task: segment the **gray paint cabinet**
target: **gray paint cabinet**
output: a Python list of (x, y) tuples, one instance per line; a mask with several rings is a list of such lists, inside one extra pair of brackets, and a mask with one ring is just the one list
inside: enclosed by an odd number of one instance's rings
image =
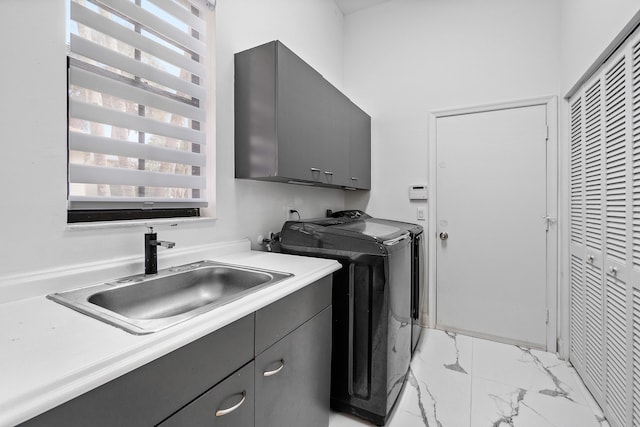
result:
[(252, 360), (254, 344), (254, 315), (251, 314), (198, 340), (184, 346), (143, 366), (44, 413), (22, 424), (24, 426), (63, 427), (86, 426), (99, 427), (128, 426), (147, 426), (156, 425), (222, 380), (236, 370)]
[[(329, 418), (331, 339), (331, 274), (260, 310), (72, 400), (21, 424), (25, 426), (69, 427), (78, 426), (194, 426), (268, 426), (279, 427), (292, 426), (327, 427)], [(268, 371), (278, 371), (271, 375), (263, 376)], [(229, 410), (221, 415), (220, 410)]]
[(240, 178), (314, 184), (322, 186), (370, 189), (370, 118), (315, 70), (277, 40), (235, 55), (235, 177)]
[(371, 183), (371, 118), (355, 104), (351, 104), (349, 109), (350, 133), (350, 173), (351, 187), (359, 189), (370, 189)]
[[(327, 426), (329, 422), (328, 416), (330, 388), (331, 342), (331, 322), (332, 316), (331, 307), (327, 307), (319, 314), (305, 323), (255, 358), (255, 387), (256, 391), (255, 408), (255, 427), (286, 426), (294, 427), (301, 426)], [(274, 375), (268, 375), (276, 371)]]
[(255, 427), (270, 427), (327, 426), (329, 421), (332, 324), (331, 292), (332, 276), (327, 276), (312, 286), (305, 288), (305, 292), (297, 292), (256, 312), (256, 333), (255, 384), (256, 394), (255, 409)]

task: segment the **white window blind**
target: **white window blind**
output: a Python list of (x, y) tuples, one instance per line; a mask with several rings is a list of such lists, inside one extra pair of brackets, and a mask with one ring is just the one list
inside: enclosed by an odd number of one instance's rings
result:
[(201, 0), (70, 0), (69, 17), (69, 121), (68, 158), (69, 210), (143, 209), (192, 208), (206, 206), (205, 108), (207, 91), (206, 40), (207, 3)]

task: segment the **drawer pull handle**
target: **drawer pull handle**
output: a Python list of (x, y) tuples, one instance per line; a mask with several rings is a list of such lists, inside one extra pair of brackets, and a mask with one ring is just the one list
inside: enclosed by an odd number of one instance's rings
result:
[(311, 172), (320, 172), (320, 169), (312, 167), (311, 169), (310, 167)]
[(327, 171), (323, 172), (327, 175), (331, 175), (330, 176), (334, 174), (332, 171)]
[(215, 414), (216, 417), (220, 417), (228, 414), (234, 411), (240, 407), (244, 402), (246, 399), (246, 391), (242, 391), (242, 399), (235, 405), (229, 408), (225, 409), (217, 410)]
[(281, 364), (277, 369), (269, 371), (264, 372), (263, 375), (265, 377), (269, 377), (275, 375), (281, 371), (284, 367), (284, 360), (280, 358), (280, 362)]

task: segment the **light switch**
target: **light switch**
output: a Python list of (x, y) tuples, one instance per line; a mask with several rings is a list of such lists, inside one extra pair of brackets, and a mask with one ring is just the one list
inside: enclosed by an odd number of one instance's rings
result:
[(422, 221), (426, 220), (426, 212), (424, 207), (418, 207), (417, 210), (417, 219)]

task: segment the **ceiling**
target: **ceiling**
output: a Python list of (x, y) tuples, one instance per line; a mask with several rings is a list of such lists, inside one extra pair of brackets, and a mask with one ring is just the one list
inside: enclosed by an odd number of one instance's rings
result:
[(364, 9), (377, 5), (384, 2), (389, 0), (335, 0), (335, 2), (345, 16), (358, 11)]

